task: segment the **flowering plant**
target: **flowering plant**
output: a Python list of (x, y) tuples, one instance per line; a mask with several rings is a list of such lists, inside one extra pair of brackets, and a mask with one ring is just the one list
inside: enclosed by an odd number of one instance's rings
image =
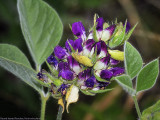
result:
[[(18, 9), (22, 31), (28, 47), (35, 63), (36, 70), (33, 69), (25, 55), (16, 47), (8, 44), (0, 44), (0, 65), (20, 78), (25, 82), (36, 90), (40, 94), (42, 102), (41, 111), (41, 120), (45, 119), (45, 110), (46, 102), (50, 96), (58, 100), (58, 104), (60, 104), (57, 120), (62, 119), (62, 114), (66, 105), (67, 113), (69, 104), (72, 103), (77, 102), (80, 90), (84, 94), (93, 96), (96, 94), (111, 91), (112, 89), (108, 87), (114, 79), (129, 95), (133, 97), (139, 118), (145, 120), (146, 116), (141, 114), (136, 98), (136, 96), (139, 92), (150, 89), (155, 84), (158, 73), (159, 75), (158, 58), (143, 67), (143, 62), (141, 56), (137, 50), (127, 41), (131, 35), (136, 26), (136, 25), (131, 29), (128, 20), (124, 23), (116, 21), (110, 24), (106, 22), (102, 18), (95, 15), (93, 25), (87, 32), (82, 23), (78, 22), (73, 23), (71, 27), (75, 40), (68, 39), (65, 43), (65, 47), (58, 46), (62, 33), (63, 25), (57, 13), (46, 3), (40, 0), (18, 0)], [(47, 64), (49, 71), (41, 69), (44, 62)], [(124, 52), (116, 49), (120, 45), (124, 45)], [(136, 77), (136, 87), (134, 90), (132, 81)], [(34, 8), (39, 8), (37, 12)], [(47, 92), (43, 89), (47, 87)]]
[[(78, 90), (82, 91), (85, 95), (95, 95), (96, 93), (100, 93), (112, 90), (113, 89), (107, 89), (107, 87), (115, 77), (120, 75), (124, 73), (124, 67), (117, 67), (120, 62), (124, 60), (124, 56), (122, 51), (114, 50), (109, 49), (108, 43), (110, 43), (110, 40), (115, 38), (119, 39), (119, 34), (122, 34), (123, 29), (125, 30), (123, 36), (127, 36), (129, 31), (129, 27), (130, 27), (128, 23), (124, 25), (124, 27), (122, 23), (114, 23), (112, 26), (104, 22), (103, 18), (95, 18), (94, 22), (95, 21), (94, 25), (90, 31), (87, 37), (85, 29), (81, 22), (76, 22), (72, 24), (72, 31), (76, 38), (76, 40), (67, 40), (65, 44), (65, 48), (58, 46), (54, 47), (54, 52), (55, 57), (52, 55), (48, 57), (46, 62), (51, 73), (47, 73), (46, 71), (42, 70), (37, 74), (40, 83), (49, 88), (51, 88), (52, 96), (55, 98), (59, 99), (59, 103), (64, 107), (62, 97), (66, 95), (67, 107), (72, 102), (76, 102), (78, 99)], [(113, 34), (116, 28), (118, 28), (115, 34)], [(121, 26), (121, 28), (118, 27)]]

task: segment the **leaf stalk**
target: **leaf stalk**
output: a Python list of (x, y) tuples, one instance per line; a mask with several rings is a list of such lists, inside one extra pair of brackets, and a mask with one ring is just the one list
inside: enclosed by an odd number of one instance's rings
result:
[(136, 96), (132, 96), (132, 98), (133, 98), (136, 109), (139, 119), (141, 119), (141, 114), (139, 106), (137, 100)]

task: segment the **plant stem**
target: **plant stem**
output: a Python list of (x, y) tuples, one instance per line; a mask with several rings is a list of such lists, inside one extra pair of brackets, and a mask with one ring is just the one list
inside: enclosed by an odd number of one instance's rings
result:
[(48, 93), (47, 95), (41, 95), (41, 113), (40, 120), (45, 120), (45, 115), (46, 103), (49, 97)]
[(58, 109), (57, 119), (55, 120), (62, 120), (62, 114), (63, 108), (60, 104), (59, 107), (59, 111)]
[(135, 104), (136, 109), (139, 119), (141, 119), (141, 114), (139, 106), (137, 100), (136, 96), (132, 96), (133, 99)]
[[(63, 112), (62, 114), (63, 110), (63, 108), (60, 104), (59, 106), (59, 111), (58, 109), (57, 119), (55, 120), (62, 120), (62, 116)], [(65, 98), (63, 98), (63, 103), (65, 107)]]
[(40, 72), (41, 68), (41, 66), (37, 64), (36, 67), (36, 71), (39, 72)]

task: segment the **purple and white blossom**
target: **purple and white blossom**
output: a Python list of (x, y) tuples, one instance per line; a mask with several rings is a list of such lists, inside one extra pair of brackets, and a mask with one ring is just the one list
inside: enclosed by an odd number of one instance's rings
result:
[(69, 54), (68, 54), (66, 49), (65, 49), (60, 46), (56, 46), (54, 49), (54, 53), (57, 58), (62, 59), (66, 58)]
[(72, 24), (72, 30), (73, 34), (77, 36), (78, 38), (82, 38), (83, 41), (87, 40), (86, 39), (85, 29), (82, 23), (80, 22), (76, 22)]
[[(124, 73), (124, 68), (122, 67), (118, 67), (119, 63), (122, 61), (116, 60), (116, 57), (112, 58), (111, 51), (108, 45), (108, 42), (113, 34), (116, 28), (117, 24), (108, 24), (102, 19), (104, 18), (97, 18), (95, 22), (96, 26), (92, 28), (88, 35), (87, 35), (84, 27), (82, 23), (80, 22), (76, 22), (72, 24), (72, 31), (76, 38), (75, 40), (68, 39), (65, 43), (65, 47), (62, 47), (58, 45), (54, 48), (54, 52), (53, 50), (54, 55), (50, 55), (47, 59), (47, 63), (49, 63), (49, 66), (51, 73), (47, 73), (48, 77), (42, 72), (37, 73), (37, 78), (42, 81), (45, 80), (47, 84), (51, 84), (52, 87), (54, 87), (54, 93), (52, 92), (55, 96), (61, 95), (62, 96), (66, 95), (67, 91), (70, 86), (74, 85), (80, 89), (86, 91), (91, 90), (95, 91), (100, 90), (107, 89), (107, 86), (111, 83), (111, 79), (115, 77)], [(126, 32), (127, 34), (130, 28), (129, 23), (128, 22), (126, 25)], [(48, 80), (51, 79), (53, 80)], [(51, 89), (53, 92), (52, 88)]]

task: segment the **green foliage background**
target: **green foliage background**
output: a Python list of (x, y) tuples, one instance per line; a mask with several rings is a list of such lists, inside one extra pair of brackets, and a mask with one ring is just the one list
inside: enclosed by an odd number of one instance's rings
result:
[[(60, 44), (63, 45), (67, 38), (73, 39), (72, 33), (68, 25), (78, 21), (82, 21), (87, 31), (93, 23), (93, 17), (96, 12), (107, 21), (112, 21), (116, 19), (124, 22), (127, 18), (132, 26), (138, 22), (139, 23), (134, 33), (129, 41), (137, 48), (142, 55), (145, 62), (146, 63), (159, 56), (160, 56), (160, 32), (159, 28), (160, 24), (159, 20), (160, 18), (160, 2), (157, 0), (152, 1), (148, 0), (105, 0), (45, 0), (48, 4), (52, 6), (58, 13), (63, 22), (64, 28), (63, 36)], [(70, 114), (64, 113), (64, 120), (131, 120), (135, 120), (137, 117), (134, 106), (131, 99), (127, 95), (124, 91), (122, 91), (114, 81), (112, 84), (116, 89), (110, 92), (97, 95), (93, 97), (81, 94), (78, 103), (70, 105)], [(21, 81), (16, 78), (15, 76), (1, 68), (0, 69), (0, 117), (39, 117), (40, 111), (40, 99), (38, 94), (31, 88)], [(25, 54), (33, 66), (33, 60), (32, 60), (22, 34), (20, 27), (19, 19), (17, 9), (16, 0), (0, 0), (0, 43), (6, 43), (10, 44), (15, 45), (25, 53)], [(150, 106), (158, 100), (160, 99), (160, 80), (158, 79), (156, 84), (154, 88), (141, 94), (140, 95), (140, 105), (141, 111), (146, 108)], [(50, 120), (55, 119), (58, 109), (57, 101), (51, 98), (48, 102), (46, 110), (46, 120)]]

